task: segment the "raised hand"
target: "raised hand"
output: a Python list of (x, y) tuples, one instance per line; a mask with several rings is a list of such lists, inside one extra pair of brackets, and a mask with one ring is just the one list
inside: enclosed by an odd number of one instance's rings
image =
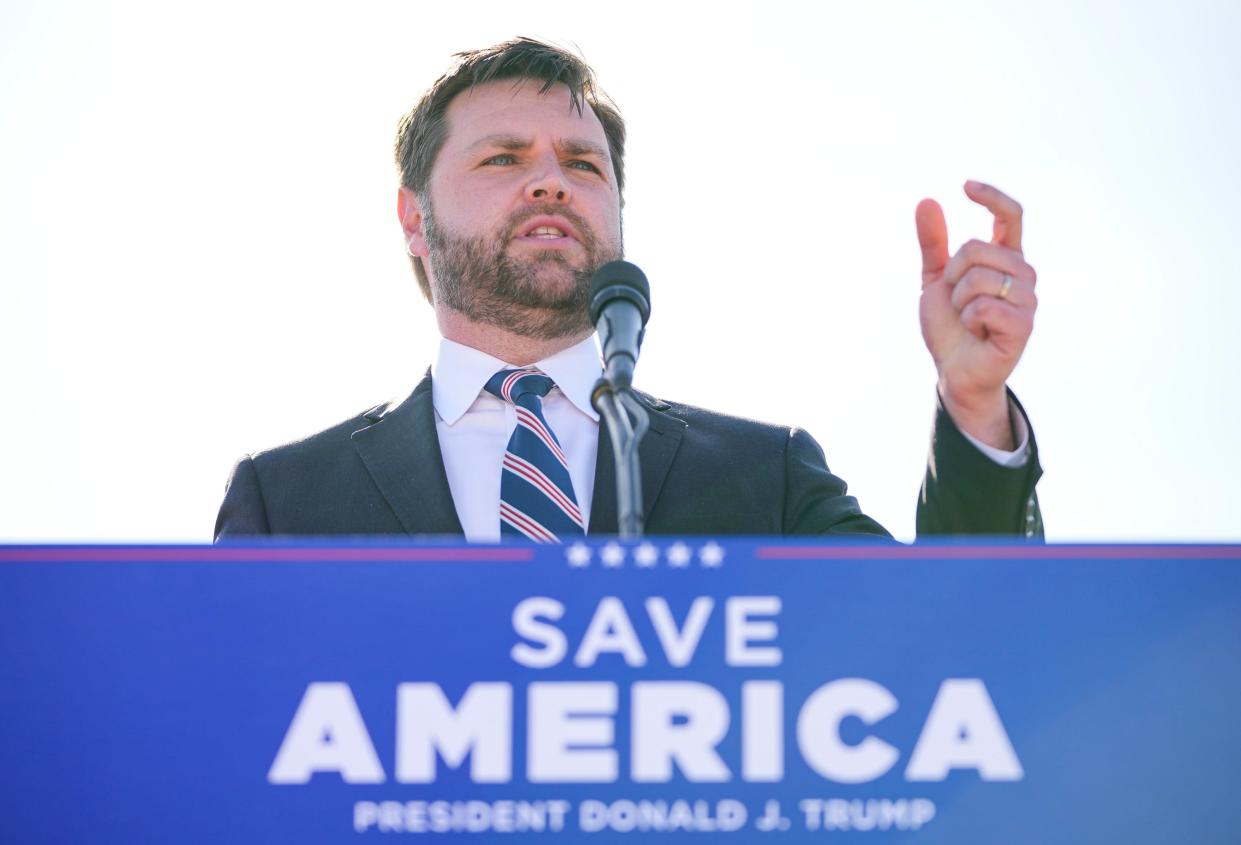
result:
[(1037, 302), (1035, 294), (1036, 272), (1024, 259), (1021, 246), (1022, 208), (1016, 201), (990, 185), (972, 181), (965, 183), (966, 196), (990, 210), (994, 216), (992, 241), (970, 240), (949, 258), (946, 222), (940, 205), (932, 199), (923, 199), (916, 208), (916, 225), (923, 258), (920, 319), (923, 336), (937, 368), (940, 397), (958, 427), (981, 441), (1003, 449), (1014, 449), (1005, 386), (1031, 335)]

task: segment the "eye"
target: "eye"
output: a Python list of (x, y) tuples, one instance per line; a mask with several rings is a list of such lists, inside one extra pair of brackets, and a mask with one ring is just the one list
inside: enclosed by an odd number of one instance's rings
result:
[(601, 172), (598, 167), (588, 161), (580, 160), (571, 160), (567, 166), (571, 168), (583, 170), (587, 172), (597, 173)]
[(499, 154), (486, 159), (481, 163), (484, 165), (506, 165), (516, 163), (516, 158), (513, 154), (506, 153), (503, 154)]

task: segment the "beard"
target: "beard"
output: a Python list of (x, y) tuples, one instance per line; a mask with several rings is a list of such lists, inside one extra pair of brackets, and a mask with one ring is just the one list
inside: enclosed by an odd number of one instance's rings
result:
[[(592, 328), (588, 312), (590, 285), (594, 272), (604, 263), (621, 258), (621, 245), (601, 245), (585, 221), (577, 213), (554, 204), (528, 208), (514, 215), (493, 235), (463, 236), (444, 230), (437, 224), (428, 202), (423, 223), (434, 277), (436, 301), (476, 322), (488, 324), (527, 338), (553, 340), (589, 332)], [(578, 265), (560, 250), (545, 250), (520, 259), (508, 254), (508, 242), (523, 222), (542, 214), (564, 217), (573, 226), (585, 255)]]

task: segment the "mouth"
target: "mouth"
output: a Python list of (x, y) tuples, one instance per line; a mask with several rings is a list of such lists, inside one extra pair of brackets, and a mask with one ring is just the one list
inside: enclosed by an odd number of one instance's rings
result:
[(576, 233), (567, 221), (562, 218), (549, 216), (539, 216), (523, 223), (518, 230), (517, 240), (544, 246), (570, 245), (579, 242)]

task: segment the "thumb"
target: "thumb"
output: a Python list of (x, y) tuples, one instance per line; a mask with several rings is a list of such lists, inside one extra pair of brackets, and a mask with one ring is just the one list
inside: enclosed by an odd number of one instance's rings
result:
[(917, 232), (922, 254), (922, 279), (924, 287), (939, 278), (948, 260), (948, 250), (946, 221), (940, 205), (934, 199), (923, 199), (916, 208), (915, 217)]

